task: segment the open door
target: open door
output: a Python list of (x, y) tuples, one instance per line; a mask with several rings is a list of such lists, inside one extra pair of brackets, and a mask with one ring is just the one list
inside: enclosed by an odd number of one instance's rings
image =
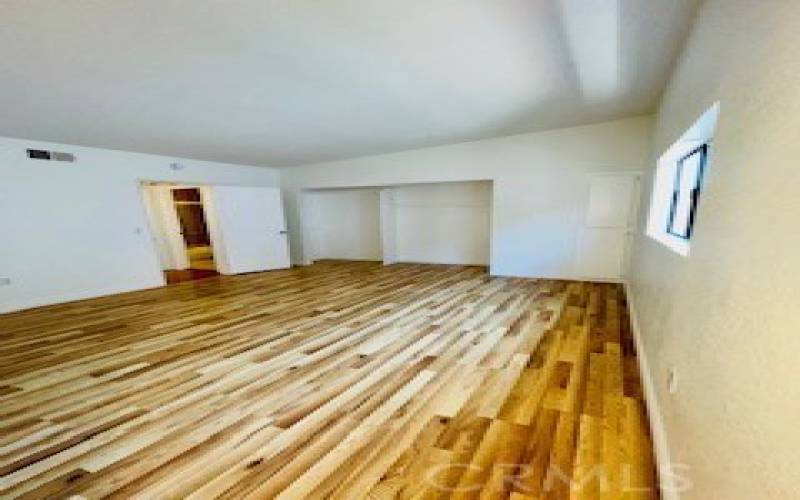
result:
[(235, 274), (289, 268), (290, 262), (288, 239), (280, 190), (275, 188), (225, 186), (213, 186), (211, 189), (216, 218), (224, 248), (224, 253), (218, 264), (220, 272), (227, 274)]

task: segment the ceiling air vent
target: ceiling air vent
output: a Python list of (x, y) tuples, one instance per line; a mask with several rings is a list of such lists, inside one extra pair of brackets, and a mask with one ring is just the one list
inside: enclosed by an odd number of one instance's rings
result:
[(51, 151), (44, 150), (28, 149), (27, 154), (30, 159), (55, 161), (70, 162), (74, 162), (76, 158), (74, 154), (70, 153)]

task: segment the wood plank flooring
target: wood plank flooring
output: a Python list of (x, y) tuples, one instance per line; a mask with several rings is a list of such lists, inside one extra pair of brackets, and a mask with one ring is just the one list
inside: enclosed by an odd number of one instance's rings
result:
[(168, 270), (164, 271), (165, 280), (167, 284), (172, 284), (209, 278), (210, 277), (219, 275), (218, 271), (211, 269), (187, 269), (185, 270)]
[(238, 498), (577, 499), (656, 498), (654, 466), (624, 298), (618, 285), (488, 277), (483, 268), (472, 267), (326, 262), (305, 268), (232, 277), (216, 277), (157, 289), (49, 307), (0, 316), (0, 495), (4, 498)]

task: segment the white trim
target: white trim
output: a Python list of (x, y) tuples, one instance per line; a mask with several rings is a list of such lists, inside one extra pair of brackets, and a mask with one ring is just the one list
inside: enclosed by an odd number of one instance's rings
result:
[(314, 245), (308, 222), (311, 218), (309, 214), (309, 205), (307, 197), (308, 190), (300, 190), (297, 194), (297, 213), (298, 217), (301, 246), (301, 264), (293, 263), (297, 265), (305, 266), (314, 264)]
[(159, 270), (153, 281), (149, 280), (136, 285), (116, 286), (94, 289), (90, 291), (73, 291), (42, 297), (29, 298), (20, 302), (9, 304), (3, 304), (0, 308), (0, 314), (5, 314), (23, 311), (36, 308), (53, 306), (93, 299), (134, 292), (159, 288), (163, 287), (166, 283), (163, 276), (163, 273)]
[(650, 369), (639, 324), (635, 301), (630, 284), (626, 279), (623, 283), (627, 300), (633, 337), (637, 356), (652, 437), (655, 455), (660, 491), (662, 500), (680, 500), (680, 496), (672, 469), (672, 464), (666, 431), (659, 403), (653, 374)]
[(397, 262), (396, 241), (396, 213), (394, 199), (394, 188), (384, 188), (379, 193), (380, 224), (382, 259), (383, 265), (390, 265)]
[[(222, 227), (218, 217), (218, 213), (212, 185), (199, 185), (195, 187), (199, 190), (201, 198), (201, 204), (212, 250), (213, 261), (217, 272), (221, 274), (231, 274), (224, 243), (224, 236)], [(188, 258), (188, 250), (184, 244), (184, 253), (187, 257), (187, 268), (189, 263)]]
[[(672, 195), (680, 159), (701, 145), (712, 143), (720, 112), (720, 103), (716, 102), (701, 115), (688, 130), (659, 157), (653, 178), (646, 231), (647, 236), (657, 241), (678, 254), (687, 257), (690, 252), (690, 241), (668, 233), (667, 227), (672, 200)], [(713, 151), (709, 151), (707, 161), (710, 165)]]

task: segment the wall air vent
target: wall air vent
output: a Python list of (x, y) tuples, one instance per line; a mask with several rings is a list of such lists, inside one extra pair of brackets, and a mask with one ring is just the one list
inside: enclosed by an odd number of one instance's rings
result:
[(41, 150), (28, 149), (27, 152), (30, 159), (50, 160), (51, 156), (49, 151)]
[(28, 149), (27, 154), (30, 159), (45, 160), (67, 162), (74, 162), (76, 158), (74, 154), (70, 153), (51, 151), (44, 150)]
[(51, 159), (56, 161), (69, 162), (74, 162), (76, 158), (74, 154), (70, 153), (58, 152), (51, 152)]

